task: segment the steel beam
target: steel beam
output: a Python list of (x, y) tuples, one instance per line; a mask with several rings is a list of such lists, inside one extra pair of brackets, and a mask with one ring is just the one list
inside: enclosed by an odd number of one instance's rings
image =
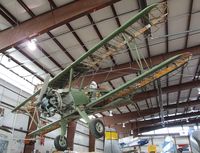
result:
[[(124, 123), (130, 120), (140, 118), (138, 117), (142, 117), (155, 114), (160, 112), (160, 108), (158, 107), (154, 108), (153, 108), (142, 110), (141, 109), (140, 113), (139, 115), (137, 111), (135, 111), (128, 113), (120, 114), (116, 114), (112, 116), (105, 116), (99, 119), (103, 119), (102, 120), (106, 126), (110, 126), (118, 123)], [(194, 100), (192, 101), (179, 103), (178, 109), (179, 108), (190, 107), (192, 106), (199, 105), (200, 100)], [(163, 106), (164, 110), (167, 110), (176, 108), (176, 104), (173, 104), (169, 105)]]
[[(189, 124), (199, 123), (200, 121), (200, 119), (196, 118), (192, 118), (194, 119), (189, 119), (189, 122), (188, 122), (185, 120), (179, 119), (181, 120), (171, 121), (166, 123), (165, 126), (165, 127), (169, 127), (178, 126)], [(136, 129), (132, 131), (134, 136), (136, 136), (140, 133), (147, 132), (154, 130), (163, 128), (164, 127), (160, 124), (157, 125), (149, 126), (148, 126), (137, 129)], [(118, 131), (117, 131), (119, 134), (120, 138), (132, 135), (131, 133), (130, 135), (130, 132), (131, 128), (126, 126), (126, 127), (122, 129), (118, 129)]]
[(91, 131), (89, 131), (89, 152), (94, 152), (95, 150), (95, 138), (91, 133)]
[[(194, 119), (189, 119), (189, 122), (185, 120), (181, 120), (169, 122), (165, 124), (165, 127), (179, 126), (189, 124), (199, 123), (200, 121), (200, 119), (198, 118), (192, 118)], [(155, 125), (153, 126), (149, 126), (141, 128), (138, 130), (133, 130), (136, 131), (140, 131), (137, 133), (141, 133), (150, 131), (158, 129), (163, 128), (162, 125)]]
[(72, 151), (73, 150), (74, 140), (75, 133), (76, 129), (77, 122), (73, 121), (72, 121), (68, 123), (67, 132), (67, 145), (68, 149)]
[[(197, 73), (199, 73), (200, 63), (200, 58), (199, 56), (197, 67), (196, 65), (195, 75), (194, 73), (193, 81), (195, 80), (199, 80), (198, 79), (196, 76), (200, 75)], [(192, 87), (189, 91), (189, 93), (187, 97), (187, 101), (189, 101), (192, 91)], [(188, 108), (189, 107), (185, 107), (184, 112), (187, 112)]]
[[(119, 19), (114, 5), (112, 3), (111, 7), (113, 14), (115, 18), (116, 22), (119, 28), (121, 25), (120, 20)], [(126, 48), (128, 52), (130, 59), (131, 63), (133, 60), (133, 58), (129, 49), (127, 45), (126, 44)]]
[[(75, 61), (75, 60), (68, 52), (64, 47), (54, 36), (51, 32), (47, 32), (47, 33), (51, 38), (58, 46), (63, 52), (64, 53), (68, 56), (68, 59), (69, 57), (71, 61)], [(31, 11), (31, 9), (22, 1), (24, 0), (17, 0), (20, 4), (27, 12), (33, 19), (36, 15)], [(54, 0), (49, 0), (50, 5), (54, 7), (55, 9), (56, 7), (56, 6), (54, 2), (52, 1)], [(60, 68), (61, 66), (62, 65), (58, 65), (57, 61), (56, 64), (57, 62), (56, 66), (57, 64)], [(50, 56), (48, 55), (44, 54), (48, 57)], [(54, 58), (53, 60), (55, 61)]]
[[(117, 131), (130, 132), (130, 130), (136, 130), (141, 128), (148, 127), (153, 125), (157, 125), (162, 123), (162, 119), (160, 118), (156, 119), (154, 119), (142, 121), (132, 122), (125, 124), (125, 127), (127, 128), (123, 128), (122, 125), (114, 125), (113, 128), (115, 128)], [(170, 116), (164, 117), (165, 121), (169, 121), (172, 120), (170, 121), (177, 119), (181, 119), (188, 118), (193, 116), (197, 116), (200, 115), (200, 112), (194, 112), (185, 114)], [(166, 122), (165, 122), (166, 124), (168, 123)]]
[(13, 26), (14, 26), (18, 25), (19, 22), (17, 20), (5, 7), (2, 7), (4, 6), (0, 4), (0, 14)]
[[(1, 5), (0, 4), (0, 8), (5, 14), (3, 16), (9, 23), (9, 19), (13, 21), (12, 26), (15, 26), (20, 23), (8, 10)], [(48, 71), (48, 70), (42, 67), (38, 62), (34, 61), (32, 61), (32, 57), (30, 57), (27, 53), (23, 52), (20, 48), (16, 46), (15, 48), (22, 54), (34, 63), (39, 67), (46, 72)], [(42, 78), (34, 73), (29, 69), (27, 67), (20, 64), (19, 64), (20, 62), (15, 59), (8, 54), (5, 54), (5, 56), (9, 56), (13, 61), (17, 63), (23, 68), (29, 72), (36, 76), (41, 80), (43, 80)], [(18, 1), (22, 6), (24, 9), (29, 11), (28, 14), (29, 12), (30, 16), (35, 15), (33, 14), (34, 13), (30, 14), (31, 11), (25, 4), (22, 0), (18, 0)], [(1, 16), (3, 14), (1, 14), (2, 12), (0, 11)], [(51, 75), (53, 76), (52, 73)]]
[[(91, 15), (89, 13), (87, 16), (93, 26), (93, 28), (98, 36), (100, 40), (103, 40), (103, 37), (100, 32), (98, 28)], [(111, 60), (115, 67), (116, 66), (117, 66), (116, 62), (113, 56), (111, 55), (109, 55), (109, 56)], [(108, 51), (110, 50), (108, 48), (105, 44), (104, 46), (105, 50)], [(126, 82), (124, 77), (122, 75), (122, 79), (124, 83)], [(110, 84), (110, 83), (113, 84), (111, 82), (107, 82)], [(112, 88), (114, 89), (113, 86)]]
[[(64, 69), (58, 62), (45, 51), (41, 46), (37, 44), (38, 45), (36, 45), (39, 50), (50, 60), (59, 68), (62, 70)], [(23, 1), (24, 0), (17, 0), (19, 4), (23, 7), (32, 18), (36, 16), (35, 15)]]
[(54, 9), (57, 7), (53, 0), (48, 0), (50, 4), (50, 6)]
[[(127, 75), (135, 73), (139, 71), (140, 70), (136, 62), (131, 62), (133, 63), (127, 63), (119, 65), (112, 67), (112, 69), (108, 68), (102, 69), (96, 72), (97, 73), (89, 74), (85, 75), (84, 81), (83, 82), (83, 86), (90, 84), (90, 82), (94, 80), (95, 81), (98, 83), (100, 83), (111, 80)], [(192, 56), (199, 55), (200, 55), (200, 45), (199, 45), (197, 46), (196, 46), (185, 49), (175, 51), (166, 53), (164, 54), (153, 56), (150, 58), (146, 58), (145, 60), (147, 61), (148, 65), (152, 65), (153, 66), (158, 64), (167, 59), (176, 55), (181, 54), (185, 52), (190, 52), (194, 55)], [(74, 81), (74, 85), (80, 86), (80, 77), (79, 79)], [(145, 65), (145, 63), (142, 64)]]
[[(189, 14), (187, 22), (187, 31), (191, 30), (190, 29), (191, 21), (192, 14), (193, 4), (193, 0), (190, 1), (189, 10)], [(185, 44), (185, 48), (187, 48), (188, 44), (189, 33), (186, 34)]]
[(95, 11), (99, 9), (108, 6), (120, 0), (84, 0), (84, 2), (81, 0), (77, 1), (75, 1), (75, 2), (68, 5), (63, 6), (48, 12), (38, 16), (23, 23), (19, 25), (14, 28), (6, 30), (0, 33), (0, 48), (1, 52), (3, 52), (7, 49), (11, 47), (21, 43), (27, 39), (29, 39), (35, 37), (44, 33), (54, 28), (62, 25), (73, 20), (91, 12)]
[[(116, 10), (114, 5), (113, 4), (109, 7), (111, 7), (113, 14), (115, 18), (115, 19), (116, 22), (119, 28), (121, 25), (119, 18), (118, 18)], [(129, 55), (130, 61), (133, 62), (133, 58), (131, 54), (130, 50), (127, 45), (128, 44), (125, 45)], [(121, 78), (122, 79), (125, 84), (126, 82), (126, 81), (123, 75)], [(126, 107), (129, 112), (131, 112), (130, 108), (127, 106)], [(124, 38), (123, 39), (124, 41)], [(116, 64), (115, 65), (116, 67)]]
[(18, 2), (26, 11), (31, 17), (35, 17), (35, 15), (31, 10), (23, 1), (24, 0), (17, 0)]
[[(195, 80), (197, 81), (193, 81), (180, 84), (176, 85), (174, 85), (162, 88), (162, 93), (164, 94), (172, 92), (175, 92), (180, 90), (184, 90), (196, 87), (199, 87), (200, 85), (200, 80)], [(136, 102), (140, 101), (153, 97), (157, 96), (157, 90), (151, 90), (141, 93), (139, 93), (134, 96), (133, 97), (133, 101)]]
[(15, 47), (15, 49), (19, 51), (21, 54), (27, 58), (32, 62), (38, 67), (46, 73), (48, 73), (52, 76), (50, 77), (54, 77), (54, 74), (52, 73), (48, 70), (46, 69), (48, 68), (46, 68), (40, 64), (37, 60), (30, 56), (24, 51), (18, 47)]
[[(28, 134), (30, 132), (31, 132), (37, 129), (37, 125), (33, 122), (32, 123), (32, 119), (29, 115), (28, 128), (28, 133), (27, 132), (26, 137), (24, 138), (28, 138)], [(32, 141), (31, 139), (30, 143), (24, 145), (24, 153), (29, 153), (34, 151), (34, 149), (35, 141)], [(38, 115), (34, 114), (34, 112), (31, 112), (31, 115), (36, 122), (37, 123), (38, 123), (37, 116)]]
[[(189, 13), (187, 25), (187, 31), (189, 31), (190, 27), (192, 12), (193, 4), (193, 0), (190, 1)], [(186, 34), (185, 44), (185, 48), (187, 48), (188, 44), (189, 33)], [(184, 67), (182, 67), (180, 80), (179, 83), (180, 84), (181, 84), (183, 76), (184, 71)], [(177, 106), (179, 104), (180, 94), (181, 96), (181, 91), (178, 91), (177, 102)], [(177, 113), (177, 109), (176, 108), (176, 112), (175, 115)]]

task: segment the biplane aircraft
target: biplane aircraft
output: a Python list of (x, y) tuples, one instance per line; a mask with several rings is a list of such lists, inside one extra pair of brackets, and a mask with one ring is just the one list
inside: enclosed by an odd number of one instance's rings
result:
[[(53, 117), (57, 112), (60, 116), (61, 119), (41, 127), (40, 122), (36, 122), (38, 129), (29, 133), (28, 135), (33, 138), (37, 135), (45, 134), (58, 128), (61, 128), (61, 134), (55, 138), (54, 143), (56, 149), (62, 151), (67, 149), (66, 140), (65, 136), (66, 132), (67, 124), (71, 121), (77, 120), (83, 118), (88, 124), (92, 134), (97, 138), (103, 137), (105, 128), (103, 122), (99, 119), (89, 119), (88, 115), (90, 115), (117, 107), (126, 105), (132, 103), (132, 96), (134, 99), (134, 93), (152, 82), (186, 64), (191, 57), (191, 53), (186, 53), (174, 56), (153, 67), (144, 66), (145, 58), (143, 62), (139, 56), (140, 53), (137, 51), (135, 40), (142, 34), (150, 30), (151, 32), (151, 27), (164, 22), (167, 15), (167, 11), (166, 3), (162, 3), (158, 4), (154, 4), (150, 5), (129, 20), (116, 30), (106, 37), (58, 74), (50, 80), (50, 76), (47, 76), (41, 89), (37, 91), (31, 96), (17, 106), (12, 112), (18, 112), (18, 113), (26, 111), (34, 121), (34, 114), (38, 113), (38, 116)], [(112, 90), (107, 91), (105, 90), (99, 90), (96, 83), (94, 82), (87, 88), (81, 85), (78, 87), (74, 87), (73, 82), (78, 78), (82, 78), (81, 83), (84, 79), (84, 75), (93, 71), (94, 72), (100, 68), (102, 62), (108, 59), (112, 55), (123, 52), (128, 47), (135, 59), (141, 69), (141, 73), (138, 77), (133, 78), (122, 85)], [(148, 23), (138, 30), (133, 31), (134, 24), (142, 18), (148, 19)], [(152, 14), (155, 10), (156, 14)]]

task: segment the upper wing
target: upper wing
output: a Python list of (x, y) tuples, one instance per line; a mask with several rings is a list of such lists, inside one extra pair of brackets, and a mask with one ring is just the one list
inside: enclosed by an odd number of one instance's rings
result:
[[(108, 57), (114, 52), (117, 51), (118, 47), (121, 49), (120, 47), (124, 46), (124, 42), (119, 43), (117, 46), (112, 43), (114, 42), (110, 42), (115, 39), (114, 38), (125, 32), (126, 33), (125, 31), (128, 27), (132, 25), (141, 18), (148, 14), (152, 9), (158, 5), (159, 4), (152, 4), (143, 10), (135, 16), (129, 20), (123, 25), (106, 37), (93, 47), (80, 57), (74, 62), (72, 63), (61, 72), (57, 75), (50, 81), (49, 86), (52, 87), (57, 88), (62, 87), (67, 84), (62, 83), (68, 81), (68, 77), (71, 68), (73, 68), (75, 72), (84, 72), (84, 70), (87, 70), (93, 68), (99, 64), (102, 60)], [(94, 52), (99, 54), (96, 54), (92, 55)], [(99, 56), (97, 55), (102, 54)], [(103, 59), (102, 57), (103, 55)]]
[[(131, 41), (139, 35), (147, 30), (153, 25), (160, 23), (163, 17), (159, 18), (159, 21), (157, 17), (154, 19), (150, 20), (148, 25), (135, 32), (132, 31), (134, 30), (129, 28), (141, 18), (147, 16), (149, 12), (159, 4), (152, 4), (141, 11), (136, 15), (129, 20), (123, 25), (117, 29), (98, 43), (84, 54), (75, 61), (68, 66), (62, 71), (58, 74), (49, 82), (48, 86), (54, 88), (54, 89), (61, 88), (62, 88), (68, 84), (70, 71), (72, 68), (73, 70), (72, 80), (78, 76), (86, 71), (93, 69), (94, 69), (99, 66), (99, 63), (103, 60), (110, 57), (113, 54), (122, 50), (127, 50), (123, 48), (125, 48), (127, 41)], [(36, 93), (23, 102), (12, 111), (13, 112), (17, 110), (40, 92), (41, 91), (37, 91)], [(124, 37), (127, 37), (125, 42)]]
[[(98, 104), (107, 99), (110, 103), (111, 102), (119, 98), (129, 95), (130, 93), (132, 94), (137, 90), (141, 88), (155, 80), (171, 72), (184, 65), (188, 62), (192, 55), (191, 53), (187, 52), (186, 53), (180, 54), (170, 58), (163, 62), (158, 65), (154, 66), (154, 67), (135, 78), (125, 83), (117, 88), (102, 96), (96, 100), (88, 104), (87, 107), (93, 107), (93, 106)], [(107, 104), (109, 105), (102, 107), (104, 108), (108, 106), (109, 108), (110, 104)]]

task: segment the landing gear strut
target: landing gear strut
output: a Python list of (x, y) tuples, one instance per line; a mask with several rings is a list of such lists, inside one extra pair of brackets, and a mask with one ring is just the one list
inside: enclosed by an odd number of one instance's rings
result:
[(95, 137), (96, 138), (100, 138), (104, 136), (105, 131), (105, 127), (103, 123), (100, 119), (94, 119), (90, 121), (89, 124), (89, 128), (91, 131), (91, 132)]
[(67, 150), (67, 141), (66, 137), (59, 135), (54, 139), (54, 144), (55, 148), (59, 151), (63, 151)]

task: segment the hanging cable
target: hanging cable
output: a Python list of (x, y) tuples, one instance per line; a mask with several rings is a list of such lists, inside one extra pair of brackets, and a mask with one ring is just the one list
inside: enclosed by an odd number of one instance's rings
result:
[(160, 79), (157, 79), (157, 90), (159, 101), (160, 108), (161, 122), (162, 126), (165, 127), (164, 114), (163, 101), (162, 96), (162, 92)]

